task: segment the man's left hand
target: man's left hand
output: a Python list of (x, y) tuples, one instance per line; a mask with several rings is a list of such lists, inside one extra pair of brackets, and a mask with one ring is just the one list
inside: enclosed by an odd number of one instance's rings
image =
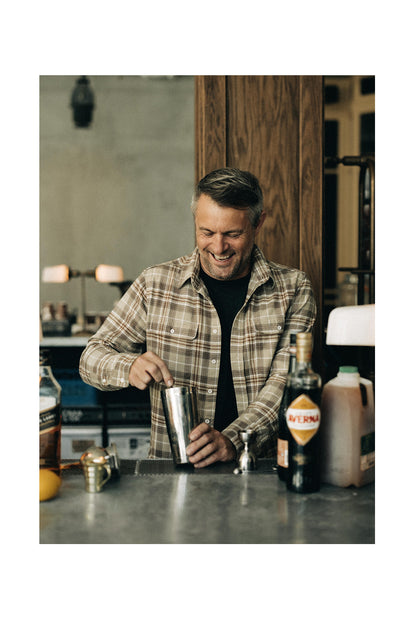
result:
[(187, 449), (187, 454), (191, 463), (197, 468), (205, 467), (217, 461), (226, 462), (235, 460), (237, 456), (237, 452), (235, 447), (231, 441), (224, 435), (203, 422), (196, 427), (189, 435), (191, 442)]

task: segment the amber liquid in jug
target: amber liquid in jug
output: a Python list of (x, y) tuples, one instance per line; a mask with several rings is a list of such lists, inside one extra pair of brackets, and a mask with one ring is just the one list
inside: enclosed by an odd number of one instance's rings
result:
[(360, 377), (357, 367), (345, 366), (339, 368), (337, 377), (325, 384), (322, 392), (321, 413), (321, 458), (322, 469), (321, 476), (323, 482), (342, 487), (354, 486), (360, 487), (373, 481), (375, 476), (375, 428), (373, 386), (371, 381)]

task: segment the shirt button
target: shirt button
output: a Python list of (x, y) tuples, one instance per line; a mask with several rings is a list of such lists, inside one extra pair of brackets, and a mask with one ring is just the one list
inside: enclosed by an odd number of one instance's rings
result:
[(208, 391), (208, 394), (212, 394), (213, 390), (212, 392), (212, 389), (208, 389), (207, 393)]
[(217, 361), (214, 359), (212, 359), (211, 363), (214, 364), (216, 364)]
[(107, 380), (105, 377), (102, 381), (102, 384), (105, 385), (107, 384)]
[(282, 330), (282, 326), (280, 325), (278, 325), (277, 328), (278, 331), (281, 331)]
[(213, 329), (213, 334), (217, 334), (218, 330), (217, 332), (217, 329)]
[(170, 330), (171, 335), (172, 333), (173, 335), (175, 331), (172, 327)]
[(205, 420), (204, 418), (204, 422), (207, 424), (210, 424), (210, 420), (211, 419), (207, 418)]

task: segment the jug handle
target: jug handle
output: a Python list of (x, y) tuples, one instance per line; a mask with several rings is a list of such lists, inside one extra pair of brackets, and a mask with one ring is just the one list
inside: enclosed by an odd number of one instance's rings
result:
[(368, 402), (367, 391), (366, 386), (361, 383), (359, 384), (361, 395), (362, 401), (362, 405), (365, 406), (366, 406)]
[(107, 464), (106, 463), (102, 465), (105, 469), (107, 473), (107, 474), (106, 478), (103, 479), (101, 484), (99, 487), (99, 491), (101, 490), (103, 486), (107, 483), (111, 476), (111, 467)]

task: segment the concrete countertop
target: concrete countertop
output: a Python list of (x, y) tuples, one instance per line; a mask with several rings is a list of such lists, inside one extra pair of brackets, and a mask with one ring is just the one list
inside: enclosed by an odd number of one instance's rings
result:
[(303, 495), (287, 491), (274, 469), (276, 462), (272, 460), (259, 460), (257, 472), (233, 475), (234, 464), (219, 464), (200, 470), (176, 467), (168, 460), (122, 461), (120, 477), (108, 483), (100, 493), (93, 494), (85, 492), (83, 476), (79, 470), (63, 471), (62, 483), (58, 496), (51, 500), (40, 503), (40, 544), (81, 543), (147, 544), (188, 543), (225, 544), (328, 543), (333, 544), (351, 543), (374, 544), (374, 510), (375, 500), (374, 483), (362, 488), (340, 488), (324, 484), (317, 493)]

